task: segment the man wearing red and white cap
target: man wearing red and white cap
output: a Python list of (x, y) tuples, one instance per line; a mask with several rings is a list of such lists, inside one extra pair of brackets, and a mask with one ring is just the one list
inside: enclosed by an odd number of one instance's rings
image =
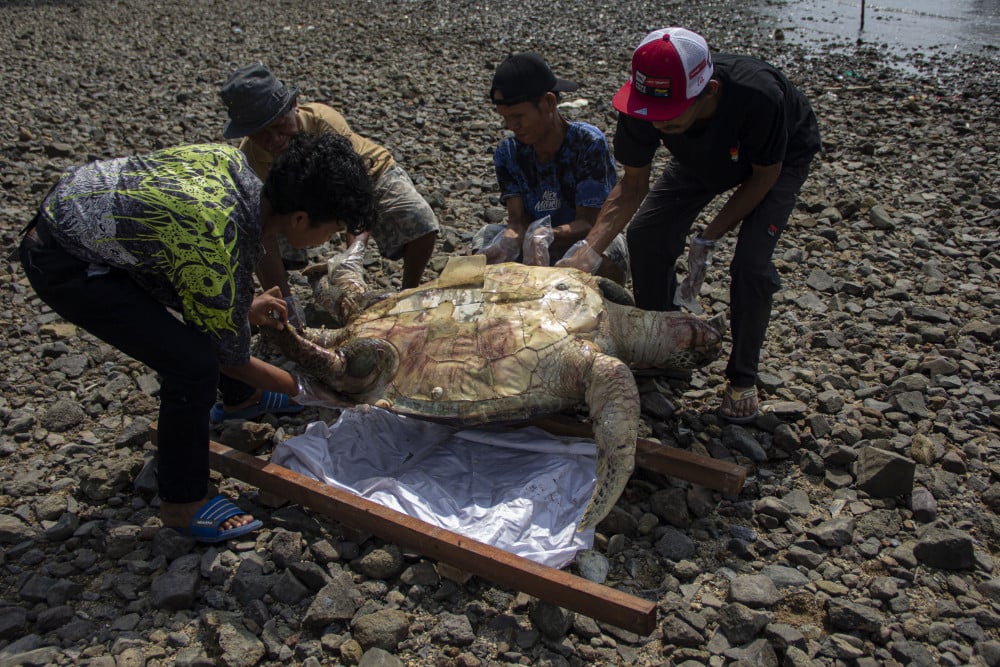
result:
[[(685, 28), (673, 27), (650, 32), (633, 52), (631, 77), (612, 99), (619, 116), (614, 142), (615, 158), (624, 166), (624, 176), (613, 189), (586, 239), (570, 250), (560, 264), (589, 270), (611, 239), (628, 225), (627, 236), (636, 305), (649, 310), (672, 310), (682, 305), (701, 313), (698, 297), (706, 266), (717, 240), (739, 226), (738, 237), (730, 267), (730, 302), (733, 345), (726, 370), (727, 384), (719, 414), (725, 420), (741, 424), (755, 419), (758, 404), (755, 387), (760, 354), (769, 321), (773, 295), (781, 285), (772, 261), (775, 246), (789, 219), (814, 154), (821, 148), (817, 122), (808, 100), (775, 68), (753, 57), (711, 53), (703, 37)], [(692, 241), (688, 257), (688, 275), (679, 287), (674, 269), (690, 229), (701, 211), (717, 196), (731, 190), (725, 204)], [(671, 160), (651, 189), (650, 185), (653, 156), (661, 143), (671, 152)]]

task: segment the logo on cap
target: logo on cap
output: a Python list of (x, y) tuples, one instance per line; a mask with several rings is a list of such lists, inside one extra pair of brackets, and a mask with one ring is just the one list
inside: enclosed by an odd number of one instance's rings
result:
[(700, 74), (708, 65), (708, 59), (707, 57), (691, 69), (689, 75), (689, 79), (697, 79)]
[(636, 72), (634, 88), (639, 92), (643, 94), (655, 97), (670, 97), (672, 89), (672, 79), (668, 77), (651, 77), (646, 75), (641, 72)]

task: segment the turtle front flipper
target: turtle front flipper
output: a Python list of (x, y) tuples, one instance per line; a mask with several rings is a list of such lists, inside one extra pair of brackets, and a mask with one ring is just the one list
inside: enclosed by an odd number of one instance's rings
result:
[[(628, 366), (620, 360), (597, 350), (593, 345), (582, 341), (577, 345), (583, 358), (590, 357), (589, 368), (582, 379), (585, 385), (585, 396), (593, 426), (597, 450), (595, 487), (578, 527), (580, 531), (596, 526), (611, 510), (626, 486), (633, 472), (640, 411), (640, 396), (633, 376)], [(583, 369), (585, 365), (577, 363), (569, 366)]]

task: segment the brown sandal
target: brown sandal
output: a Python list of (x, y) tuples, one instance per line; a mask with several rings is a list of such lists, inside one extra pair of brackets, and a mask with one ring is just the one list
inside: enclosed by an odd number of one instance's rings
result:
[[(741, 390), (735, 390), (728, 382), (723, 394), (722, 404), (716, 414), (722, 419), (733, 424), (745, 424), (755, 420), (758, 414), (758, 403), (756, 386)], [(737, 405), (750, 403), (754, 409), (749, 414), (735, 414)], [(741, 413), (746, 410), (740, 410)]]

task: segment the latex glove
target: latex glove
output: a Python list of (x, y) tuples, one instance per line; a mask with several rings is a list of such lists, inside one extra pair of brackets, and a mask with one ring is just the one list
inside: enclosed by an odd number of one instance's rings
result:
[(692, 314), (702, 314), (703, 310), (698, 300), (698, 296), (706, 274), (707, 266), (710, 264), (716, 241), (705, 239), (700, 236), (695, 236), (691, 242), (687, 259), (688, 273), (677, 289), (674, 296), (674, 304), (686, 307)]
[(332, 408), (341, 407), (349, 407), (353, 404), (344, 400), (318, 383), (310, 380), (302, 375), (296, 375), (295, 379), (297, 384), (298, 393), (289, 399), (300, 405)]
[(563, 267), (576, 268), (587, 273), (594, 273), (600, 266), (603, 260), (603, 256), (595, 251), (585, 240), (580, 240), (572, 245), (561, 259), (556, 264), (557, 267)]
[(289, 324), (298, 329), (303, 328), (306, 324), (304, 311), (298, 299), (295, 295), (289, 295), (284, 297), (287, 307), (287, 317)]
[(549, 266), (550, 260), (549, 247), (553, 241), (554, 237), (550, 216), (546, 216), (531, 223), (527, 229), (522, 246), (522, 257), (524, 265)]
[(358, 234), (354, 234), (349, 232), (346, 235), (346, 244), (349, 248), (356, 243), (361, 242), (362, 246), (366, 246), (370, 237), (370, 232), (365, 231)]
[(515, 261), (521, 249), (521, 237), (516, 231), (508, 226), (500, 233), (496, 235), (493, 239), (478, 250), (477, 254), (484, 254), (487, 258), (487, 264), (494, 264)]

